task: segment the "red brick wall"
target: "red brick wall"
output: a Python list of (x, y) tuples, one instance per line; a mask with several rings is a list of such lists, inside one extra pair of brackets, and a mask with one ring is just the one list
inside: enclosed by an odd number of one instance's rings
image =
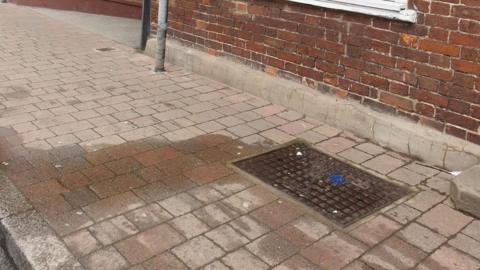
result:
[(279, 0), (170, 0), (170, 37), (181, 40), (215, 55), (232, 57), (268, 73), (298, 81), (323, 91), (332, 92), (341, 97), (356, 99), (368, 106), (405, 116), (455, 136), (480, 144), (479, 126), (480, 122), (480, 0), (413, 0), (411, 5), (419, 11), (418, 23), (412, 24), (352, 13), (331, 10)]

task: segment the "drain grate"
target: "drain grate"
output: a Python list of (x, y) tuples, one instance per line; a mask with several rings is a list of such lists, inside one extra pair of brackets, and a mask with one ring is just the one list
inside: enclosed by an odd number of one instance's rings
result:
[(308, 145), (299, 141), (285, 147), (239, 161), (234, 162), (233, 165), (263, 181), (287, 193), (316, 210), (333, 222), (342, 226), (346, 226), (382, 208), (407, 195), (410, 191), (406, 188), (387, 181), (332, 157), (308, 146)]
[(106, 52), (116, 50), (113, 48), (109, 47), (106, 47), (102, 48), (98, 48), (95, 50), (102, 52)]

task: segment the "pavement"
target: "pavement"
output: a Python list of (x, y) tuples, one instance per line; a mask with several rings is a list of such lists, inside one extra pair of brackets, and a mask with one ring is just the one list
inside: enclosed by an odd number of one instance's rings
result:
[(93, 14), (71, 11), (42, 8), (32, 8), (34, 11), (65, 23), (71, 24), (88, 31), (95, 33), (133, 48), (139, 48), (141, 35), (141, 20), (135, 19)]
[[(452, 176), (444, 171), (391, 151), (354, 135), (282, 107), (171, 65), (166, 73), (156, 74), (152, 72), (154, 60), (110, 39), (22, 7), (0, 3), (0, 167), (34, 209), (2, 221), (3, 230), (14, 230), (31, 216), (38, 223), (47, 223), (33, 239), (24, 226), (20, 226), (24, 237), (19, 245), (27, 255), (36, 256), (33, 260), (47, 266), (38, 269), (119, 269), (140, 270), (163, 269), (392, 269), (480, 269), (480, 221), (454, 209), (448, 195)], [(233, 160), (264, 151), (297, 138), (305, 139), (317, 148), (386, 178), (409, 186), (418, 192), (397, 202), (348, 228), (338, 228), (289, 198), (240, 174), (227, 164)], [(69, 254), (62, 254), (73, 264), (61, 265), (50, 262), (50, 247), (65, 248)], [(53, 245), (35, 246), (47, 238)], [(70, 253), (80, 265), (70, 260)]]

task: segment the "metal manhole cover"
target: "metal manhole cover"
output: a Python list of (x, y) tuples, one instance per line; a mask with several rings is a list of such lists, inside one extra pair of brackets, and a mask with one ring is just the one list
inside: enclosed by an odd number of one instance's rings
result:
[(289, 194), (319, 212), (333, 222), (342, 226), (347, 226), (409, 194), (409, 189), (387, 181), (332, 157), (308, 146), (308, 145), (299, 141), (288, 146), (252, 157), (234, 162), (233, 165), (280, 190)]
[(116, 50), (113, 48), (109, 47), (106, 47), (102, 48), (98, 48), (95, 50), (102, 52), (106, 52)]

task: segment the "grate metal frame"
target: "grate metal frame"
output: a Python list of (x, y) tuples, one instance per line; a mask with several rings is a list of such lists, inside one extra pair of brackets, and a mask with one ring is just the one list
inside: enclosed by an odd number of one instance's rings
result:
[[(339, 159), (312, 147), (302, 140), (294, 140), (294, 141), (265, 152), (231, 162), (232, 167), (279, 191), (287, 194), (303, 204), (309, 207), (334, 224), (344, 228), (411, 194), (413, 190), (407, 186), (392, 182), (383, 177), (367, 171), (358, 166)], [(328, 181), (329, 175), (343, 175), (348, 183), (335, 185)]]

